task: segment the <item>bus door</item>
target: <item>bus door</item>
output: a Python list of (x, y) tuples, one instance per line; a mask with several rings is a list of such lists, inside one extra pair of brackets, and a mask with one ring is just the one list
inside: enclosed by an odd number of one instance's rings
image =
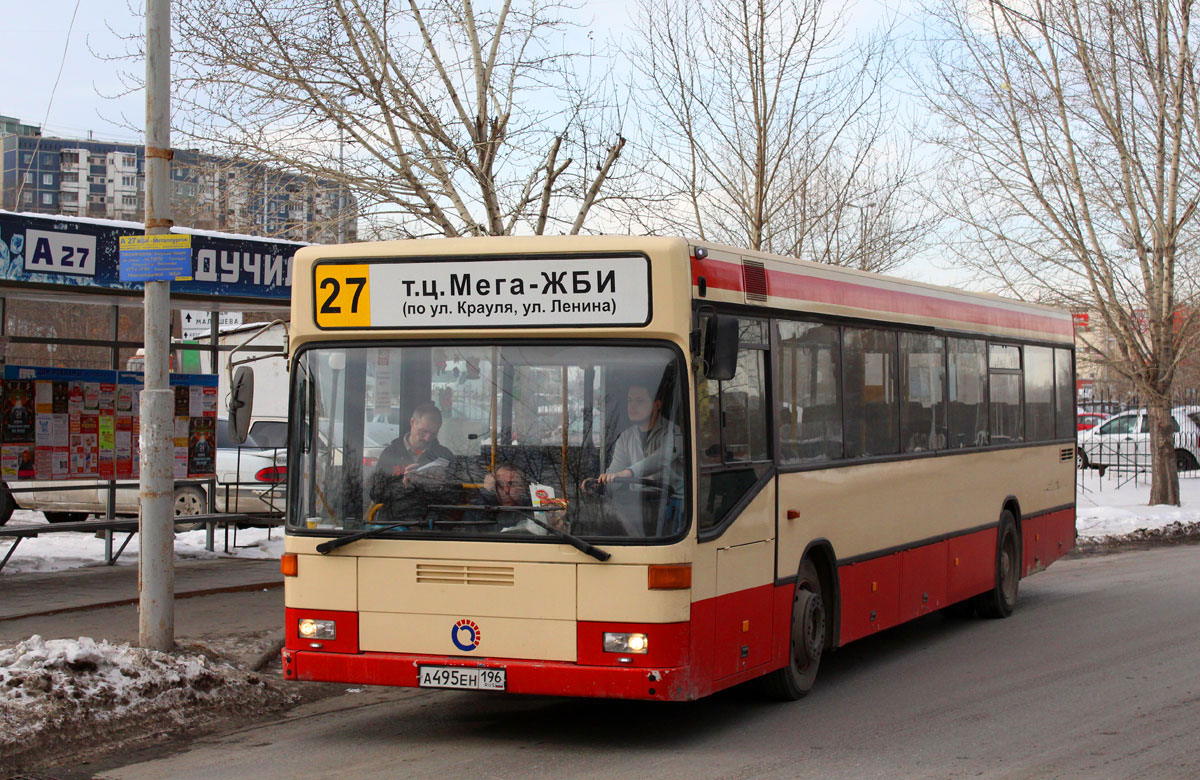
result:
[(741, 320), (737, 370), (731, 381), (700, 379), (697, 387), (698, 545), (697, 566), (711, 565), (715, 571), (715, 598), (712, 607), (713, 631), (713, 680), (717, 680), (763, 665), (771, 659), (772, 609), (775, 574), (775, 488), (768, 433), (772, 428), (767, 383), (767, 329), (764, 321), (745, 319)]

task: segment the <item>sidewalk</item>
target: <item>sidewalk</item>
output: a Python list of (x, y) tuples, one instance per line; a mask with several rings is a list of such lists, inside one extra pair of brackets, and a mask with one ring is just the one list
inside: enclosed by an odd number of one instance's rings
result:
[[(0, 622), (26, 617), (46, 615), (138, 603), (138, 567), (129, 565), (109, 566), (99, 565), (69, 570), (7, 575), (0, 579)], [(198, 595), (281, 588), (283, 582), (278, 560), (220, 559), (176, 561), (174, 590), (177, 600)]]

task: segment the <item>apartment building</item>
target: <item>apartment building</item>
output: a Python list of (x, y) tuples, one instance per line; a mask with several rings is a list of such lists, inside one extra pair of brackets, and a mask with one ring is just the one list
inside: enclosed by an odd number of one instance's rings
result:
[[(247, 162), (203, 154), (193, 150), (176, 150), (171, 169), (172, 205), (175, 221), (179, 226), (320, 243), (336, 243), (356, 240), (356, 202), (344, 186)], [(136, 221), (143, 220), (145, 153), (142, 145), (43, 136), (39, 127), (0, 115), (0, 207), (5, 210)]]

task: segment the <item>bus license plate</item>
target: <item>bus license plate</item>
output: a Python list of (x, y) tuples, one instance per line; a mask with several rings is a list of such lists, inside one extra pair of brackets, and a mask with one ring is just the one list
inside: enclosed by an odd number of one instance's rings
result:
[(420, 666), (419, 671), (419, 687), (426, 687), (503, 691), (506, 687), (506, 669), (427, 666)]

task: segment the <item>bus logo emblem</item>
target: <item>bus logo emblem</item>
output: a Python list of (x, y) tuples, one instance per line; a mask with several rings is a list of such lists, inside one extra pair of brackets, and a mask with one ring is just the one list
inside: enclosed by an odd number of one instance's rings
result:
[(479, 646), (481, 639), (481, 633), (477, 624), (468, 619), (461, 619), (452, 626), (451, 638), (454, 645), (459, 649), (466, 652), (473, 651)]

